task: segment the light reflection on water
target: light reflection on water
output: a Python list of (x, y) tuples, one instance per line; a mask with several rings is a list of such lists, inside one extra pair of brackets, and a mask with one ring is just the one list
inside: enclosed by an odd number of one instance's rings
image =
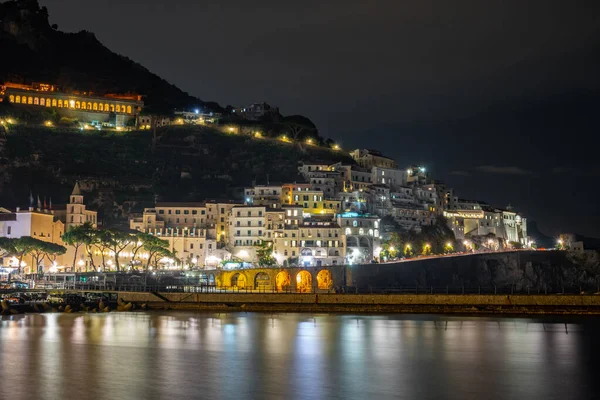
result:
[(549, 320), (455, 317), (422, 315), (392, 315), (260, 314), (250, 313), (208, 314), (170, 313), (52, 314), (3, 317), (0, 323), (0, 399), (173, 399), (186, 398), (289, 399), (316, 398), (358, 399), (399, 398), (413, 399), (468, 398), (502, 399), (513, 398), (576, 399), (594, 398), (599, 388), (595, 378), (600, 354), (597, 338), (600, 331), (597, 318)]

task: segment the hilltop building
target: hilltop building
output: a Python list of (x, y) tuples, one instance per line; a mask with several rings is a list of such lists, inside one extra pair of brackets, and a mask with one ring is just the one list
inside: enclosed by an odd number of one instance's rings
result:
[(135, 123), (143, 107), (142, 96), (135, 94), (107, 94), (102, 96), (91, 93), (80, 93), (76, 92), (70, 93), (62, 92), (54, 85), (42, 83), (35, 83), (28, 85), (7, 82), (0, 86), (0, 100), (4, 100), (16, 106), (27, 107), (40, 110), (44, 108), (55, 111), (62, 117), (72, 118), (93, 125), (108, 125), (118, 127), (123, 127), (131, 123)]

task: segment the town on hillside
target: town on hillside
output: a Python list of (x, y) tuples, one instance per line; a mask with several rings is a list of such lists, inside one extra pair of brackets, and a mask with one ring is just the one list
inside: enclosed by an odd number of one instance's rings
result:
[[(349, 153), (355, 163), (305, 163), (297, 167), (303, 182), (293, 182), (254, 184), (245, 188), (243, 200), (224, 199), (195, 202), (159, 202), (137, 215), (131, 215), (127, 232), (100, 226), (96, 211), (88, 210), (81, 186), (77, 182), (65, 204), (32, 195), (23, 201), (24, 206), (13, 210), (0, 207), (0, 240), (14, 240), (15, 250), (3, 252), (3, 274), (78, 271), (245, 268), (253, 266), (297, 266), (308, 267), (378, 263), (417, 257), (432, 257), (460, 253), (501, 251), (536, 247), (527, 233), (526, 218), (510, 207), (496, 208), (481, 201), (461, 199), (450, 187), (431, 178), (425, 166), (415, 165), (400, 168), (396, 161), (375, 150), (357, 149)], [(18, 247), (18, 242), (25, 238), (30, 241), (49, 243), (62, 247), (64, 252), (55, 248), (36, 250), (36, 243)]]

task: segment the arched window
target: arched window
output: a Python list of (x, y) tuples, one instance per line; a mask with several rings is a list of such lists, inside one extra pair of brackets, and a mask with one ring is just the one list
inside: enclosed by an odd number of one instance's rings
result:
[(84, 110), (86, 109), (86, 104), (87, 103), (83, 102), (81, 104), (81, 109)]
[(21, 97), (17, 95), (15, 99), (15, 103), (16, 103), (20, 104), (21, 102)]
[(374, 227), (377, 228), (379, 228), (379, 222), (377, 221), (374, 222)]
[(116, 112), (119, 113), (121, 112), (121, 107), (120, 105), (116, 105)]
[(110, 112), (114, 113), (115, 111), (115, 106), (116, 105), (112, 104), (110, 106)]
[(374, 234), (375, 237), (379, 237), (379, 230), (377, 229), (375, 229)]
[(81, 103), (78, 101), (75, 102), (75, 107), (76, 109), (80, 109), (81, 107)]
[(351, 234), (351, 230), (350, 228), (346, 228), (345, 233), (346, 235), (350, 235)]
[(68, 104), (67, 107), (74, 108), (75, 108), (76, 103), (75, 102), (74, 100), (70, 100), (67, 104)]
[(364, 235), (364, 230), (365, 229), (361, 228), (359, 230), (359, 235)]
[(10, 103), (14, 103), (15, 102), (15, 98), (14, 95), (10, 95), (9, 97), (9, 101)]
[(358, 225), (358, 223), (355, 219), (353, 222), (353, 227), (357, 227)]
[(32, 105), (33, 103), (33, 99), (32, 97), (28, 97), (27, 103), (28, 105)]
[(63, 107), (63, 103), (62, 99), (59, 99), (58, 102), (58, 107), (61, 108)]
[(46, 107), (50, 107), (51, 105), (51, 100), (52, 99), (48, 98), (46, 100)]
[(369, 229), (369, 233), (368, 231), (369, 236), (373, 236), (374, 231), (372, 230), (374, 229)]
[(99, 111), (104, 111), (104, 107), (102, 103), (100, 103), (99, 106)]
[(128, 114), (132, 114), (132, 108), (131, 106), (127, 106), (127, 112)]
[(110, 109), (108, 104), (106, 102), (104, 105), (104, 110), (105, 112), (109, 112), (109, 108)]
[(41, 106), (45, 106), (45, 98), (41, 98), (40, 100), (40, 104)]
[(53, 107), (57, 107), (57, 101), (56, 99), (52, 99), (52, 105)]
[(98, 110), (98, 103), (94, 102), (93, 105), (93, 110), (96, 111)]
[(87, 108), (88, 110), (92, 110), (92, 105), (89, 101), (87, 104)]
[(34, 99), (34, 105), (38, 105), (40, 104), (39, 99), (40, 98), (36, 97)]

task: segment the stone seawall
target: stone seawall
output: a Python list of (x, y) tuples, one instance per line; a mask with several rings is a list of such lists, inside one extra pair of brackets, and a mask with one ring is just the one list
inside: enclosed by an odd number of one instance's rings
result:
[(391, 312), (444, 313), (489, 313), (512, 314), (600, 314), (600, 295), (426, 295), (395, 294), (389, 295), (375, 294), (371, 295), (363, 294), (252, 294), (230, 293), (191, 294), (185, 293), (161, 293), (157, 295), (151, 293), (123, 292), (118, 294), (122, 301), (147, 304), (149, 308), (164, 309), (178, 309), (216, 311), (249, 311), (282, 312), (308, 311), (335, 312)]

